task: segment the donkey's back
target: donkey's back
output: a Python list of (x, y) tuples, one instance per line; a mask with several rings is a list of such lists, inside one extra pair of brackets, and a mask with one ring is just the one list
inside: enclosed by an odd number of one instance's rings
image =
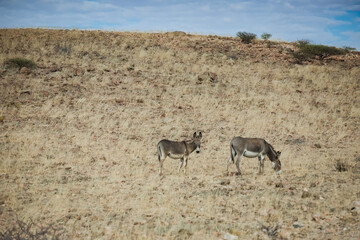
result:
[[(184, 142), (170, 141), (172, 140), (162, 139), (157, 145), (157, 147), (159, 159), (168, 156), (172, 158), (180, 158), (184, 155), (186, 146)], [(179, 157), (175, 157), (178, 155), (179, 155)]]
[(265, 151), (266, 146), (266, 142), (264, 139), (260, 138), (245, 138), (238, 136), (239, 137), (234, 137), (231, 142), (231, 146), (236, 149), (239, 153), (245, 151), (245, 150), (258, 153)]

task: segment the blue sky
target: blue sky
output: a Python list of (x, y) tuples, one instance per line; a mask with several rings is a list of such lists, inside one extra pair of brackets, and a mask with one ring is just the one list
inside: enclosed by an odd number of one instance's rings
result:
[(227, 36), (235, 36), (238, 31), (252, 32), (260, 36), (263, 32), (272, 33), (272, 39), (290, 41), (305, 39), (310, 40), (314, 43), (341, 47), (346, 46), (354, 47), (360, 50), (360, 0), (354, 0), (261, 0), (257, 1), (213, 0), (206, 1), (174, 0), (134, 0), (130, 1), (98, 0), (0, 0), (0, 28), (33, 28), (40, 27), (63, 28), (94, 29), (121, 31), (184, 31), (188, 33), (206, 34), (213, 34)]

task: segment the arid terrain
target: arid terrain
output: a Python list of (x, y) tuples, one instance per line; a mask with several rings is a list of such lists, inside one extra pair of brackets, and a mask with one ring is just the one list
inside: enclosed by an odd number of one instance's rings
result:
[[(58, 234), (60, 239), (237, 239), (351, 239), (360, 239), (360, 56), (359, 52), (296, 64), (291, 54), (297, 47), (294, 43), (256, 41), (251, 44), (242, 44), (238, 38), (192, 35), (179, 32), (165, 33), (110, 32), (94, 31), (36, 29), (0, 29), (0, 233), (23, 230), (18, 228), (19, 222), (35, 224), (27, 231), (33, 232), (45, 226), (53, 226), (50, 234)], [(265, 173), (259, 176), (257, 158), (243, 158), (240, 167), (243, 175), (235, 175), (236, 168), (232, 164), (230, 174), (226, 174), (226, 167), (230, 154), (229, 142), (235, 136), (264, 138), (281, 152), (282, 172), (279, 176), (272, 170), (270, 161), (265, 159)], [(159, 177), (156, 144), (163, 138), (180, 141), (190, 139), (196, 130), (203, 131), (201, 154), (191, 153), (186, 174), (177, 172), (178, 160), (167, 158), (164, 164), (164, 174)], [(17, 69), (6, 67), (5, 60), (16, 57), (28, 59), (38, 64), (36, 69), (25, 68)]]

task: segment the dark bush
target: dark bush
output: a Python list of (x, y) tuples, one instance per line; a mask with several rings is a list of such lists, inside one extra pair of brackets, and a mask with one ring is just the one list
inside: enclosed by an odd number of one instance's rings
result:
[(252, 33), (244, 32), (239, 32), (235, 35), (238, 37), (242, 40), (242, 42), (246, 43), (247, 44), (251, 43), (255, 38), (256, 40), (256, 34)]
[(5, 67), (10, 68), (16, 68), (21, 69), (23, 67), (31, 68), (32, 69), (36, 68), (36, 65), (34, 61), (23, 58), (10, 58), (12, 59), (7, 59), (4, 63)]
[(9, 228), (3, 232), (0, 232), (0, 239), (9, 240), (26, 240), (30, 239), (37, 240), (46, 240), (51, 239), (55, 240), (59, 239), (63, 239), (64, 232), (61, 228), (55, 227), (51, 224), (46, 226), (41, 226), (40, 224), (36, 224), (32, 221), (31, 221), (27, 223), (23, 221), (19, 220), (17, 220), (15, 224), (10, 228)]
[(299, 40), (296, 42), (300, 48), (303, 46), (310, 44), (310, 40), (304, 39), (300, 40)]
[(266, 41), (267, 40), (271, 38), (272, 34), (268, 33), (263, 33), (261, 36), (262, 39)]

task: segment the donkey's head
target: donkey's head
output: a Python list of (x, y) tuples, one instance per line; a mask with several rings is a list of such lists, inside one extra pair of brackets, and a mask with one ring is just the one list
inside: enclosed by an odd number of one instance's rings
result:
[(196, 146), (196, 153), (200, 153), (200, 149), (202, 134), (203, 133), (199, 132), (198, 136), (196, 131), (195, 133), (194, 131), (193, 140)]
[(280, 159), (281, 152), (279, 151), (275, 152), (274, 150), (275, 153), (274, 156), (272, 160), (272, 166), (274, 170), (278, 173), (281, 173), (281, 163), (279, 157)]

